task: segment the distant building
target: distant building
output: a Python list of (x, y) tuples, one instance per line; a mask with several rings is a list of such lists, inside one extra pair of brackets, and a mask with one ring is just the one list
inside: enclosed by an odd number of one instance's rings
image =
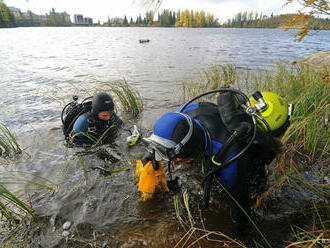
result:
[(62, 13), (55, 13), (58, 15), (63, 17), (64, 18), (64, 22), (67, 23), (71, 23), (71, 19), (69, 14), (65, 12), (60, 12)]
[(77, 25), (82, 25), (84, 26), (93, 25), (93, 19), (89, 17), (84, 17), (83, 15), (79, 14), (75, 14), (74, 17), (74, 23)]
[(110, 20), (110, 24), (115, 24), (113, 25), (119, 24), (123, 24), (124, 20), (121, 18), (113, 18), (111, 19)]
[(86, 18), (84, 18), (84, 24), (93, 25), (93, 19), (88, 17)]
[(8, 7), (9, 11), (14, 15), (15, 19), (20, 19), (22, 15), (21, 10), (18, 8), (12, 7)]
[(83, 18), (84, 20), (83, 15), (79, 14), (75, 14), (74, 17), (74, 23), (80, 25), (78, 24), (83, 24)]

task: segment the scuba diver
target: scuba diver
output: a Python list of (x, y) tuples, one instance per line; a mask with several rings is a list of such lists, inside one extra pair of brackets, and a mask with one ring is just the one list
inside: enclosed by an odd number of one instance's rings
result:
[(98, 142), (100, 138), (103, 141), (114, 139), (119, 127), (124, 123), (122, 121), (114, 111), (114, 103), (110, 95), (104, 92), (100, 92), (95, 94), (91, 102), (91, 97), (87, 98), (80, 103), (77, 102), (78, 98), (77, 96), (73, 96), (73, 101), (65, 106), (62, 112), (62, 116), (63, 130), (65, 137), (68, 142), (72, 142), (76, 144), (92, 144)]
[[(149, 151), (141, 160), (137, 160), (137, 175), (140, 176), (138, 186), (143, 197), (147, 199), (151, 198), (156, 188), (161, 187), (168, 191), (167, 183), (163, 175), (161, 160), (168, 160), (168, 172), (171, 178), (171, 167), (181, 163), (190, 163), (199, 159), (202, 163), (202, 171), (204, 176), (203, 185), (203, 199), (207, 208), (209, 203), (210, 193), (213, 183), (220, 184), (237, 202), (232, 201), (231, 214), (232, 220), (242, 226), (248, 226), (249, 221), (245, 214), (250, 215), (249, 183), (258, 171), (264, 171), (266, 165), (270, 164), (281, 150), (282, 145), (277, 138), (288, 128), (293, 108), (280, 96), (271, 92), (257, 92), (249, 99), (243, 92), (230, 88), (222, 88), (199, 95), (173, 112), (165, 113), (155, 122), (152, 135), (144, 139), (149, 145)], [(203, 96), (216, 93), (220, 93), (217, 97), (217, 104), (209, 102), (196, 102), (197, 99)], [(243, 208), (246, 214), (241, 210), (238, 204)]]

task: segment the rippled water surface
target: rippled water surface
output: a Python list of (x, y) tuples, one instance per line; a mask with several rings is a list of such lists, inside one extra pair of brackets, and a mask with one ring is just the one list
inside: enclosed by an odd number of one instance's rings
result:
[[(154, 107), (161, 108), (168, 105), (168, 101), (172, 101), (172, 94), (176, 88), (178, 80), (192, 78), (201, 69), (206, 68), (212, 64), (221, 64), (230, 63), (240, 67), (247, 67), (251, 69), (268, 67), (279, 61), (290, 61), (300, 59), (305, 56), (316, 52), (330, 50), (330, 31), (320, 31), (306, 38), (300, 43), (293, 41), (293, 33), (275, 29), (193, 29), (171, 28), (92, 28), (74, 27), (72, 28), (30, 28), (0, 29), (0, 85), (1, 109), (5, 109), (0, 118), (6, 124), (19, 132), (47, 128), (58, 124), (61, 103), (67, 102), (73, 93), (79, 93), (79, 89), (88, 89), (96, 85), (101, 81), (125, 78), (140, 90), (147, 103)], [(141, 44), (137, 41), (144, 38), (150, 39), (151, 43)]]
[[(139, 119), (130, 121), (142, 123), (144, 128), (149, 129), (160, 114), (172, 108), (177, 102), (175, 98), (179, 85), (177, 81), (194, 78), (202, 70), (213, 64), (233, 64), (240, 68), (257, 69), (271, 68), (276, 62), (297, 60), (317, 52), (330, 50), (330, 31), (313, 32), (300, 43), (293, 41), (294, 31), (290, 32), (274, 29), (217, 29), (147, 28), (95, 28), (71, 27), (69, 28), (28, 28), (0, 29), (0, 121), (12, 130), (26, 149), (29, 156), (6, 166), (4, 170), (19, 170), (34, 174), (31, 179), (38, 182), (40, 176), (60, 185), (62, 190), (55, 196), (52, 192), (37, 196), (35, 207), (37, 214), (56, 219), (54, 226), (58, 228), (66, 220), (73, 221), (78, 230), (90, 225), (96, 229), (111, 233), (119, 239), (125, 239), (136, 234), (137, 224), (141, 224), (139, 230), (147, 236), (149, 231), (154, 240), (159, 235), (165, 243), (170, 236), (175, 240), (176, 224), (172, 198), (161, 199), (149, 205), (138, 204), (138, 196), (134, 180), (134, 158), (141, 156), (143, 148), (128, 149), (121, 141), (116, 147), (105, 147), (106, 153), (113, 152), (123, 161), (119, 163), (108, 162), (99, 151), (89, 154), (81, 153), (84, 163), (73, 155), (78, 150), (66, 148), (61, 130), (60, 114), (63, 106), (76, 94), (85, 96), (103, 81), (125, 79), (140, 91), (145, 103), (145, 109)], [(220, 220), (211, 212), (209, 220), (230, 229), (227, 216)], [(46, 247), (53, 234), (47, 228), (40, 237), (42, 246)], [(99, 167), (113, 172), (119, 169), (129, 169), (111, 178), (107, 178)], [(183, 173), (187, 175), (183, 182), (194, 185), (194, 181), (189, 179), (190, 170)], [(139, 44), (138, 39), (150, 39), (151, 43)], [(161, 226), (169, 227), (167, 232), (159, 232)], [(28, 178), (30, 174), (19, 174), (17, 178)], [(120, 138), (124, 141), (127, 134), (123, 133)], [(190, 188), (199, 188), (198, 183)], [(221, 209), (217, 216), (223, 216)]]

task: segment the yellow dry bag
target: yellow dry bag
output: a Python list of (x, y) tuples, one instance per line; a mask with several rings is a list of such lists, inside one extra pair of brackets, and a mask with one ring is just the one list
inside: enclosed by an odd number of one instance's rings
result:
[(165, 173), (162, 166), (161, 162), (156, 162), (159, 164), (159, 168), (155, 171), (152, 161), (147, 162), (147, 163), (144, 167), (141, 160), (136, 160), (136, 174), (138, 181), (138, 189), (141, 193), (141, 200), (144, 201), (149, 199), (152, 198), (152, 197), (156, 190), (163, 192), (168, 192), (169, 190), (167, 186), (166, 177)]

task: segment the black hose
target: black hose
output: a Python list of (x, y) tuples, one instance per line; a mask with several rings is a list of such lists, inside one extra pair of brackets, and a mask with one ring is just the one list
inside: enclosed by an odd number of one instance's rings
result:
[(67, 107), (73, 103), (73, 101), (71, 102), (67, 104), (66, 104), (61, 113), (61, 119), (63, 125), (64, 123), (64, 116), (63, 118), (64, 114), (64, 113)]
[(244, 99), (246, 103), (247, 101), (249, 104), (249, 99), (245, 94), (240, 91), (233, 89), (227, 88), (223, 88), (221, 89), (213, 90), (199, 95), (195, 97), (188, 102), (183, 106), (179, 112), (183, 112), (184, 109), (191, 103), (199, 98), (200, 98), (207, 95), (215, 93), (231, 92), (237, 94), (241, 95)]
[(208, 173), (205, 177), (203, 181), (204, 182), (209, 177), (213, 175), (222, 169), (229, 165), (244, 153), (252, 144), (256, 136), (257, 128), (256, 123), (254, 126), (254, 130), (253, 135), (248, 144), (237, 154), (229, 160), (225, 161), (221, 166), (216, 168)]

